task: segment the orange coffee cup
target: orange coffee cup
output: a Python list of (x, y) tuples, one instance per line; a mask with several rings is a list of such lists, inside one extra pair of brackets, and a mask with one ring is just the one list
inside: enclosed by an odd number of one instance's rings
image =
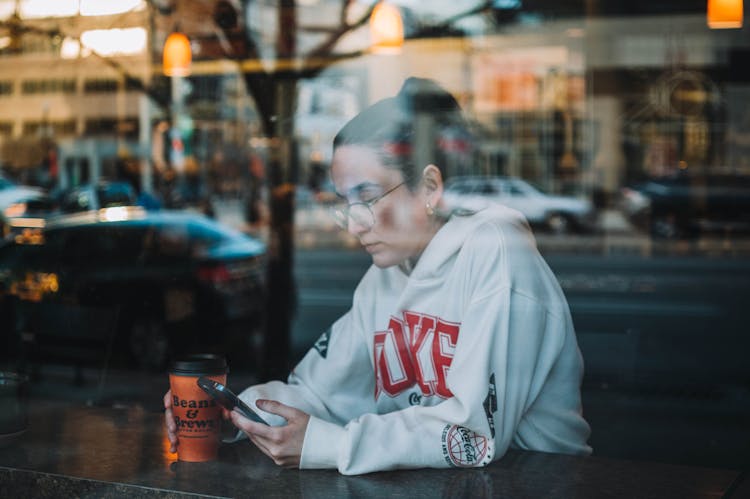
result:
[(178, 433), (178, 459), (182, 461), (199, 462), (215, 460), (217, 456), (221, 433), (221, 408), (214, 399), (197, 385), (197, 379), (202, 375), (226, 385), (227, 366), (226, 359), (222, 356), (211, 354), (197, 354), (178, 359), (174, 362), (169, 374), (172, 402), (172, 410)]

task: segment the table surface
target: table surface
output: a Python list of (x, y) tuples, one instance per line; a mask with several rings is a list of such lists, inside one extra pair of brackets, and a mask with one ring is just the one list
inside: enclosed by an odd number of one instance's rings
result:
[(198, 495), (229, 497), (302, 497), (307, 498), (354, 497), (548, 497), (679, 498), (748, 497), (748, 481), (745, 474), (734, 470), (722, 470), (592, 457), (580, 457), (534, 452), (511, 451), (500, 460), (483, 469), (425, 469), (375, 473), (361, 476), (343, 476), (333, 470), (288, 470), (279, 468), (247, 441), (222, 445), (218, 461), (206, 463), (176, 462), (176, 455), (170, 454), (162, 416), (139, 408), (49, 407), (35, 408), (30, 415), (29, 428), (22, 436), (0, 447), (0, 497), (122, 496), (135, 497), (186, 497)]

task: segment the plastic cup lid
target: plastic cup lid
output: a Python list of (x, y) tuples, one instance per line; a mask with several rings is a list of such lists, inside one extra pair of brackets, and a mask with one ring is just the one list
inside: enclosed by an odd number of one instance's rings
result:
[(194, 354), (175, 359), (173, 363), (170, 372), (175, 375), (192, 376), (196, 376), (206, 374), (224, 374), (228, 372), (228, 368), (226, 359), (223, 355), (211, 354)]

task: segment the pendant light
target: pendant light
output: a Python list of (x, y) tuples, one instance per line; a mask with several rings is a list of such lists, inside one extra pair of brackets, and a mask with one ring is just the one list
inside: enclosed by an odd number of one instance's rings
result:
[(741, 28), (743, 24), (743, 0), (708, 0), (707, 9), (707, 23), (709, 28), (714, 29), (724, 29)]

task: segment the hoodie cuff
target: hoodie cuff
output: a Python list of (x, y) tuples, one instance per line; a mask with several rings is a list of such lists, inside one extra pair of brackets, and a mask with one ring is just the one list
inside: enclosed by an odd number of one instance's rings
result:
[(232, 444), (248, 438), (246, 434), (241, 430), (238, 429), (234, 437), (228, 437), (222, 438), (222, 443)]
[(300, 469), (334, 469), (338, 468), (338, 459), (341, 445), (345, 436), (345, 429), (335, 424), (327, 422), (313, 416), (310, 416), (303, 443), (300, 465)]

